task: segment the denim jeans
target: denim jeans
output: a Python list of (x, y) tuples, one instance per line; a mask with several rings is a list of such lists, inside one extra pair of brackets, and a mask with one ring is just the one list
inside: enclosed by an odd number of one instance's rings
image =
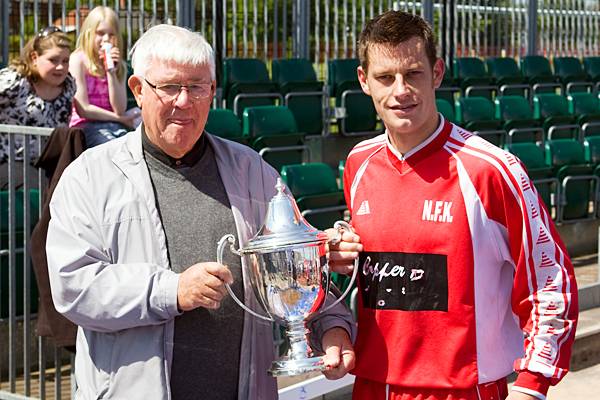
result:
[(107, 121), (89, 121), (91, 122), (86, 122), (78, 127), (82, 129), (85, 135), (86, 141), (86, 147), (89, 148), (99, 145), (124, 135), (130, 130), (127, 127), (117, 122)]

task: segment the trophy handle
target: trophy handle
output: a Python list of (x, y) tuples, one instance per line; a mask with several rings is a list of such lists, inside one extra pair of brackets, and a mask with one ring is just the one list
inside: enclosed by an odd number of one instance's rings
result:
[[(359, 262), (358, 257), (355, 259), (353, 273), (349, 284), (346, 289), (338, 299), (331, 304), (324, 308), (325, 309), (320, 310), (319, 314), (323, 313), (329, 310), (342, 301), (352, 291), (354, 282), (355, 282), (357, 274), (359, 267)], [(351, 230), (351, 226), (347, 222), (343, 221), (336, 221), (334, 224), (334, 228), (338, 230), (340, 237), (340, 241), (343, 228), (344, 229)], [(329, 275), (328, 282), (332, 281), (331, 280), (330, 273), (327, 274)]]
[[(220, 239), (218, 243), (217, 256), (217, 262), (223, 265), (223, 256), (226, 245), (230, 243), (230, 250), (236, 255), (240, 256), (240, 252), (234, 248), (235, 242), (235, 237), (231, 234), (227, 234)], [(244, 303), (240, 301), (234, 293), (229, 284), (225, 283), (227, 291), (234, 301), (243, 309), (247, 312), (254, 316), (270, 322), (275, 321), (271, 318), (259, 314), (247, 307)]]

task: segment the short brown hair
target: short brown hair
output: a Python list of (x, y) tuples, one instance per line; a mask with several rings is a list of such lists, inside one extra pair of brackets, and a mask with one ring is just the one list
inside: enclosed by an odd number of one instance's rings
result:
[(369, 47), (374, 44), (385, 45), (394, 47), (415, 37), (422, 39), (425, 46), (426, 55), (433, 69), (436, 59), (436, 42), (431, 28), (427, 22), (420, 17), (403, 11), (388, 11), (375, 17), (368, 22), (359, 37), (359, 55), (362, 68), (366, 71), (369, 63), (368, 56)]
[(20, 57), (11, 62), (12, 67), (22, 76), (35, 82), (39, 77), (38, 73), (33, 65), (32, 54), (34, 51), (40, 56), (45, 52), (55, 47), (65, 48), (66, 49), (71, 50), (71, 40), (66, 34), (58, 30), (44, 36), (38, 34), (28, 41), (21, 50)]

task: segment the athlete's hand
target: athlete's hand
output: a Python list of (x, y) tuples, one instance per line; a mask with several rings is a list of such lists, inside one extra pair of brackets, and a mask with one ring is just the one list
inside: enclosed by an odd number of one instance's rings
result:
[(227, 293), (225, 283), (232, 284), (233, 280), (232, 274), (226, 266), (213, 262), (207, 262), (193, 265), (180, 274), (177, 294), (178, 308), (183, 311), (188, 311), (200, 307), (204, 307), (210, 309), (216, 309), (220, 307), (220, 303)]
[(342, 328), (336, 327), (328, 330), (324, 333), (322, 341), (322, 347), (325, 351), (324, 362), (326, 369), (323, 373), (327, 379), (335, 380), (343, 377), (349, 371), (354, 368), (355, 362), (355, 353), (347, 331)]
[(359, 256), (359, 252), (363, 251), (363, 247), (360, 241), (360, 237), (352, 231), (349, 231), (345, 229), (341, 230), (341, 234), (337, 229), (327, 229), (326, 232), (329, 238), (328, 247), (328, 263), (330, 271), (345, 274), (352, 274), (355, 259)]
[(506, 399), (507, 400), (538, 400), (538, 398), (532, 395), (527, 394), (512, 390), (514, 391), (511, 391)]

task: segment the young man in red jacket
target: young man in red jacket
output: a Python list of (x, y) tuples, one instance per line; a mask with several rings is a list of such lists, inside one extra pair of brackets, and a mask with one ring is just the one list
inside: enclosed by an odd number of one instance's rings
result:
[[(422, 18), (403, 12), (389, 11), (371, 20), (360, 35), (358, 77), (364, 92), (372, 97), (376, 110), (386, 126), (386, 133), (358, 144), (348, 155), (344, 175), (345, 194), (355, 233), (345, 233), (341, 245), (332, 247), (331, 264), (338, 272), (348, 272), (348, 260), (359, 255), (358, 339), (355, 345), (356, 356), (354, 399), (481, 399), (544, 399), (549, 386), (558, 383), (567, 372), (578, 312), (576, 284), (572, 264), (547, 210), (518, 158), (443, 119), (436, 111), (435, 90), (443, 79), (444, 62), (437, 58), (432, 30)], [(519, 375), (509, 395), (505, 378), (514, 370)]]

